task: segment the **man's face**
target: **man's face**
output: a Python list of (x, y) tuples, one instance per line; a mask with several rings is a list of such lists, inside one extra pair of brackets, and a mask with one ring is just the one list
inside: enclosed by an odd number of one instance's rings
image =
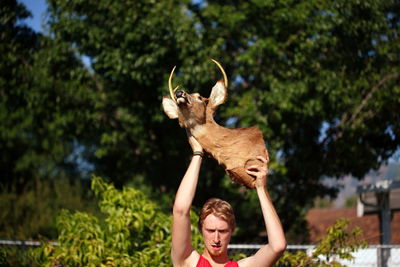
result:
[(203, 222), (202, 231), (205, 247), (212, 256), (218, 256), (223, 255), (227, 253), (227, 247), (230, 241), (231, 236), (232, 232), (227, 222), (219, 218), (212, 214), (209, 214)]

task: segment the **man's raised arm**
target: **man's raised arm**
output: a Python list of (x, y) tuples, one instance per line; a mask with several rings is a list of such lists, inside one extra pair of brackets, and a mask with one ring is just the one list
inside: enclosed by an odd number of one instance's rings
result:
[(181, 182), (177, 192), (173, 208), (172, 238), (172, 248), (171, 255), (173, 266), (182, 266), (189, 257), (193, 251), (193, 248), (191, 244), (191, 234), (190, 211), (192, 203), (196, 190), (202, 159), (202, 155), (203, 149), (194, 137), (188, 134), (190, 144), (193, 150), (194, 154), (187, 170)]
[(255, 184), (265, 223), (269, 242), (261, 248), (252, 256), (244, 259), (239, 262), (239, 266), (243, 267), (247, 266), (262, 267), (272, 266), (280, 257), (286, 248), (286, 241), (283, 229), (280, 220), (271, 200), (267, 188), (267, 178), (268, 168), (267, 170), (268, 159), (261, 156), (256, 158), (263, 162), (263, 166), (250, 166), (247, 170), (248, 173), (256, 178)]

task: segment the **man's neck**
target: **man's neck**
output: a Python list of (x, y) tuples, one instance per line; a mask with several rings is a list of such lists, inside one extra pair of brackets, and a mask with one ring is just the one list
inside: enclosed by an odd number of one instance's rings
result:
[(205, 249), (203, 252), (202, 256), (206, 258), (212, 265), (219, 264), (224, 264), (228, 262), (229, 260), (229, 256), (228, 258), (227, 252), (224, 253), (220, 255), (216, 256), (211, 255), (208, 251), (208, 250)]

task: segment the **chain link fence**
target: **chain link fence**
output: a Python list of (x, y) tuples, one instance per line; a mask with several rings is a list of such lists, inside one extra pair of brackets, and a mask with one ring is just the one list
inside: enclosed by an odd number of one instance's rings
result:
[[(353, 261), (345, 260), (339, 260), (340, 263), (350, 267), (400, 267), (400, 245), (371, 245), (364, 249), (361, 249), (353, 253), (354, 259)], [(24, 253), (27, 249), (37, 247), (41, 245), (41, 242), (37, 241), (2, 240), (0, 240), (0, 249), (14, 251), (14, 253)], [(238, 253), (242, 253), (249, 256), (255, 253), (255, 252), (264, 245), (252, 244), (230, 244), (228, 247), (230, 256)], [(299, 250), (304, 250), (309, 256), (312, 252), (315, 246), (311, 245), (287, 245), (287, 251), (294, 253)], [(55, 242), (50, 242), (54, 245), (58, 244)]]

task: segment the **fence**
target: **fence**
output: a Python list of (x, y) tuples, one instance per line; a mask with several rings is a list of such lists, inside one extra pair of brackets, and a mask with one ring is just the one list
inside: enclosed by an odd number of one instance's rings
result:
[[(354, 260), (350, 261), (346, 260), (339, 260), (340, 263), (350, 267), (396, 267), (400, 266), (400, 245), (372, 245), (364, 249), (361, 249), (353, 253)], [(41, 244), (39, 241), (30, 241), (8, 240), (0, 240), (0, 248), (23, 250), (30, 248), (37, 247)], [(251, 255), (253, 254), (264, 245), (250, 244), (230, 244), (228, 247), (230, 254), (242, 253), (246, 255)], [(303, 250), (310, 255), (314, 249), (314, 245), (287, 245), (287, 252), (295, 252), (299, 250)], [(56, 241), (51, 244), (57, 245)]]
[[(353, 253), (354, 258), (355, 259), (351, 261), (347, 260), (337, 260), (342, 264), (351, 267), (400, 267), (400, 245), (371, 245), (364, 249), (361, 249)], [(255, 253), (263, 245), (247, 244), (232, 244), (228, 246), (230, 254), (242, 253), (247, 255), (251, 255)], [(311, 254), (314, 248), (314, 245), (287, 245), (287, 252), (295, 252), (299, 250), (304, 250), (307, 254)]]

